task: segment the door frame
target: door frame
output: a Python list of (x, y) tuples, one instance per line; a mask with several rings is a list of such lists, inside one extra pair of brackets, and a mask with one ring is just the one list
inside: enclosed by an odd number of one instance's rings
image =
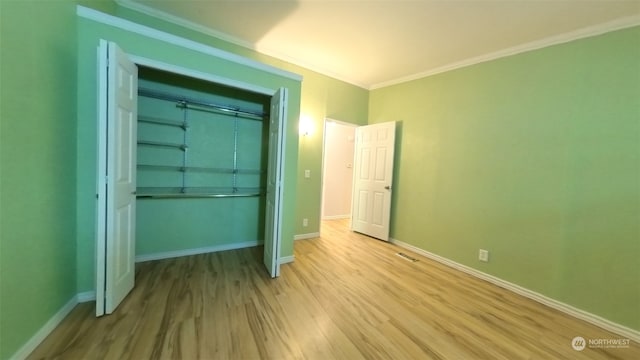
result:
[[(354, 130), (354, 137), (355, 135), (355, 129), (363, 125), (355, 124), (334, 119), (333, 118), (325, 117), (323, 126), (322, 157), (322, 162), (321, 167), (322, 171), (321, 184), (321, 199), (320, 216), (320, 220), (328, 220), (324, 218), (325, 196), (325, 183), (327, 175), (326, 170), (326, 160), (327, 138), (327, 128), (330, 123), (335, 123), (344, 126), (352, 127)], [(347, 185), (351, 187), (351, 191), (353, 191), (353, 182), (351, 182)], [(354, 158), (355, 152), (351, 154)], [(352, 165), (352, 174), (354, 170)], [(350, 218), (350, 213), (348, 217), (344, 218)], [(353, 159), (352, 162), (353, 165)]]
[[(107, 165), (107, 150), (106, 121), (101, 121), (101, 117), (106, 117), (107, 105), (107, 90), (100, 87), (100, 81), (97, 81), (97, 107), (98, 113), (96, 118), (98, 130), (97, 139), (97, 155), (96, 204), (95, 269), (96, 310), (100, 301), (104, 305), (106, 263), (105, 240), (103, 236), (106, 231), (106, 207), (102, 206), (105, 202), (104, 189), (106, 178), (102, 175)], [(122, 49), (128, 57), (136, 66), (141, 66), (188, 77), (263, 95), (273, 97), (281, 88), (274, 89), (227, 78), (221, 76), (184, 67), (133, 54)], [(99, 46), (97, 46), (97, 77), (106, 76), (107, 66), (104, 60)], [(278, 156), (284, 165), (286, 155), (283, 147)], [(284, 183), (284, 173), (278, 173), (280, 185)], [(286, 126), (286, 121), (280, 123), (280, 126)], [(281, 239), (277, 242), (280, 249)], [(281, 227), (282, 223), (277, 223), (276, 226)], [(280, 208), (284, 203), (280, 201)], [(103, 301), (98, 300), (99, 295)]]

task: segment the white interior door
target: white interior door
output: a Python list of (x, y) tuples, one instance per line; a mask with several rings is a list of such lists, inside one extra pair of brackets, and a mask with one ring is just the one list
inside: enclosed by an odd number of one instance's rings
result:
[(136, 172), (137, 108), (137, 67), (115, 43), (101, 41), (99, 49), (99, 123), (98, 196), (98, 226), (96, 246), (96, 315), (111, 314), (134, 286), (135, 266), (135, 206)]
[(268, 160), (267, 183), (265, 228), (265, 238), (263, 260), (266, 267), (269, 273), (272, 278), (279, 276), (280, 270), (281, 225), (282, 223), (282, 181), (284, 173), (284, 160), (285, 138), (284, 134), (286, 127), (287, 89), (281, 88), (274, 95), (271, 100), (269, 132), (269, 143)]
[(395, 141), (395, 122), (378, 124), (358, 127), (356, 133), (354, 168), (354, 178), (351, 227), (353, 231), (357, 231), (376, 238), (388, 241), (389, 237), (389, 228)]

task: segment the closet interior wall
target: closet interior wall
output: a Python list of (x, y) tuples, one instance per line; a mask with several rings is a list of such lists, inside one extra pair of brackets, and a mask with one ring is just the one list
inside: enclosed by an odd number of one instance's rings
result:
[[(266, 182), (268, 146), (268, 122), (266, 117), (247, 114), (251, 113), (268, 115), (270, 97), (179, 75), (142, 67), (139, 70), (137, 171), (137, 190), (136, 257), (153, 257), (158, 254), (251, 246), (258, 244), (264, 237), (264, 189)], [(212, 107), (204, 104), (217, 104), (224, 108)], [(228, 109), (242, 109), (238, 113)]]

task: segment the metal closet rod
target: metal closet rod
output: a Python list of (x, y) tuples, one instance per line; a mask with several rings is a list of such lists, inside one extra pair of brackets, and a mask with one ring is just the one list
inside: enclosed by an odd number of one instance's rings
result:
[(221, 187), (217, 188), (213, 187), (138, 187), (136, 193), (136, 198), (157, 199), (197, 198), (225, 198), (248, 197), (259, 197), (264, 195), (265, 193), (263, 188), (227, 188)]
[(232, 113), (237, 116), (240, 115), (248, 116), (262, 119), (266, 118), (268, 114), (249, 111), (238, 108), (210, 103), (200, 100), (156, 91), (144, 88), (138, 88), (138, 94), (142, 96), (154, 98), (162, 100), (174, 101), (184, 105), (182, 106), (195, 105), (199, 107), (211, 108), (226, 113)]
[(174, 194), (165, 193), (161, 194), (144, 194), (136, 195), (136, 198), (143, 199), (169, 199), (192, 198), (229, 198), (252, 197), (259, 197), (263, 195), (262, 193), (242, 193), (220, 194), (200, 194), (194, 193), (178, 194)]

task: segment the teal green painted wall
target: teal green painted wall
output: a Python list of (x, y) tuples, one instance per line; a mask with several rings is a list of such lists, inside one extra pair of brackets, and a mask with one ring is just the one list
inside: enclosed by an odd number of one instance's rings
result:
[[(400, 121), (400, 139), (397, 145), (394, 201), (392, 207), (392, 237), (452, 260), (506, 280), (634, 329), (640, 328), (640, 158), (640, 28), (636, 27), (505, 58), (373, 91), (370, 95), (370, 122)], [(482, 263), (477, 260), (479, 248), (490, 250), (490, 262)]]
[(96, 55), (96, 48), (100, 38), (116, 42), (127, 53), (186, 68), (272, 89), (283, 87), (289, 88), (289, 97), (286, 132), (286, 145), (284, 185), (287, 190), (284, 194), (283, 235), (282, 256), (293, 256), (294, 223), (296, 202), (297, 144), (298, 132), (297, 123), (300, 105), (300, 82), (298, 81), (250, 68), (160, 41), (148, 38), (86, 19), (80, 18), (78, 22), (78, 115), (78, 199), (78, 291), (85, 291), (94, 289), (95, 207), (96, 160)]
[[(323, 126), (324, 119), (327, 117), (346, 122), (362, 125), (367, 123), (368, 113), (369, 91), (365, 89), (318, 73), (219, 39), (121, 7), (116, 10), (117, 15), (124, 18), (206, 44), (280, 68), (300, 74), (304, 77), (301, 98), (301, 113), (308, 116), (314, 123), (315, 131), (312, 135), (299, 139), (299, 156), (296, 188), (297, 192), (296, 214), (294, 222), (295, 226), (295, 234), (319, 233), (320, 223)], [(303, 175), (305, 169), (311, 170), (312, 175), (311, 179), (305, 179)], [(308, 227), (302, 227), (302, 218), (309, 219)], [(291, 187), (287, 192), (293, 192)]]
[(0, 97), (0, 199), (0, 360), (9, 358), (76, 294), (75, 219), (75, 190), (76, 184), (75, 157), (76, 96), (75, 3), (71, 1), (32, 2), (28, 1), (0, 1), (0, 76), (1, 80)]
[[(186, 153), (179, 149), (150, 146), (138, 146), (138, 164), (168, 166), (173, 168), (140, 168), (137, 173), (138, 193), (143, 193), (146, 187), (151, 187), (150, 191), (167, 191), (165, 187), (176, 188), (186, 186), (188, 191), (198, 191), (201, 187), (214, 188), (225, 193), (230, 193), (233, 186), (237, 186), (240, 193), (255, 192), (266, 186), (266, 177), (268, 146), (268, 120), (238, 117), (230, 114), (177, 107), (175, 102), (139, 96), (138, 117), (158, 118), (180, 122), (185, 120), (190, 126), (185, 130), (178, 127), (138, 122), (138, 139), (176, 144), (185, 142), (188, 146)], [(207, 199), (138, 199), (136, 225), (136, 256), (151, 255), (166, 252), (204, 248), (236, 246), (240, 243), (262, 243), (264, 238), (265, 197), (235, 198)], [(270, 96), (233, 90), (207, 82), (171, 75), (161, 72), (141, 70), (139, 74), (139, 87), (222, 105), (235, 107), (256, 113), (269, 113)], [(196, 170), (181, 172), (176, 169), (183, 166), (186, 158), (186, 166), (219, 171)], [(237, 175), (231, 172), (235, 161), (240, 171)]]

